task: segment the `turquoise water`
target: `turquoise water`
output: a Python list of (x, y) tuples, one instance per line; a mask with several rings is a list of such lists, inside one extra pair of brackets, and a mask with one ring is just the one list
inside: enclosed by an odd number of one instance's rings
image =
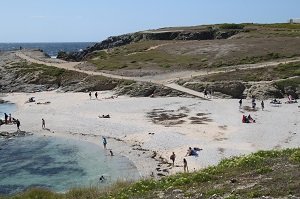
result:
[[(120, 179), (125, 180), (134, 180), (139, 178), (138, 172), (134, 165), (125, 157), (117, 156), (108, 156), (108, 152), (96, 145), (81, 141), (51, 137), (28, 136), (9, 140), (0, 138), (0, 195), (4, 195), (13, 194), (27, 189), (31, 187), (41, 187), (50, 189), (54, 191), (61, 192), (65, 191), (72, 187), (93, 186), (105, 186)], [(98, 180), (102, 174), (106, 179), (103, 183)]]

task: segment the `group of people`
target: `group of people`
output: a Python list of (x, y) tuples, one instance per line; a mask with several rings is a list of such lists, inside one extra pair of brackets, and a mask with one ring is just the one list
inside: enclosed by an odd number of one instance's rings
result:
[[(194, 148), (190, 147), (189, 147), (187, 151), (187, 154), (184, 156), (198, 156), (197, 150), (198, 151), (202, 150), (202, 149), (195, 147)], [(188, 172), (188, 167), (186, 158), (183, 158), (183, 162), (184, 172)], [(173, 151), (170, 157), (171, 162), (172, 160), (172, 165), (174, 166), (175, 161), (176, 157), (175, 153)]]
[[(104, 137), (102, 137), (102, 142), (105, 150), (106, 149), (108, 148), (106, 148), (107, 144), (107, 139)], [(114, 155), (111, 149), (109, 150), (110, 156), (114, 156)]]
[(9, 115), (6, 113), (4, 113), (4, 121), (0, 119), (0, 126), (3, 124), (15, 124), (17, 125), (17, 129), (20, 130), (20, 122), (19, 120), (12, 117), (10, 113)]
[[(252, 96), (252, 102), (251, 100), (252, 104), (252, 109), (255, 110), (256, 106), (256, 100), (254, 96)], [(263, 111), (265, 107), (264, 102), (262, 99), (261, 104), (261, 108)], [(243, 102), (241, 98), (239, 101), (239, 106), (241, 109), (242, 105)]]
[(205, 96), (203, 97), (212, 98), (213, 94), (213, 90), (211, 89), (209, 90), (205, 88), (203, 91), (204, 95)]
[(288, 101), (284, 103), (288, 104), (297, 103), (297, 100), (290, 95), (288, 97)]
[(110, 115), (108, 113), (107, 115), (97, 116), (100, 118), (110, 118)]
[[(98, 94), (99, 93), (95, 92), (95, 98), (98, 99)], [(92, 93), (90, 91), (89, 94), (90, 99), (92, 99)]]
[[(188, 168), (187, 161), (184, 157), (183, 162), (184, 172), (188, 172)], [(175, 162), (176, 156), (174, 152), (173, 151), (171, 156), (170, 157), (171, 162), (172, 160), (172, 165), (175, 166), (174, 164)]]
[(250, 114), (247, 116), (243, 115), (242, 118), (242, 123), (255, 123), (256, 121), (252, 118)]

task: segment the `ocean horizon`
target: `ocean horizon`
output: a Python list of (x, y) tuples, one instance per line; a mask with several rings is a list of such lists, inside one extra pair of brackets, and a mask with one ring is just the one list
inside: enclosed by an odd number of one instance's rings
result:
[(0, 44), (0, 52), (3, 51), (11, 51), (20, 49), (20, 47), (27, 49), (40, 49), (42, 50), (50, 56), (52, 57), (56, 57), (59, 51), (71, 52), (75, 52), (83, 50), (88, 47), (91, 46), (97, 42), (32, 42), (34, 43), (26, 42), (11, 42), (3, 43), (5, 42), (1, 43)]

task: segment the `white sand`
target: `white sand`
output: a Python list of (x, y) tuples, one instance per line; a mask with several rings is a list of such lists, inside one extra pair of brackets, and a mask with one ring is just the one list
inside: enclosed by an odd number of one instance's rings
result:
[[(300, 121), (298, 104), (284, 104), (279, 107), (270, 106), (269, 101), (265, 101), (265, 111), (249, 112), (258, 123), (252, 124), (242, 124), (242, 112), (238, 107), (238, 100), (216, 99), (205, 101), (195, 98), (132, 98), (121, 96), (115, 99), (102, 99), (113, 94), (109, 92), (98, 92), (100, 100), (90, 100), (87, 93), (67, 93), (44, 92), (35, 94), (14, 93), (2, 98), (17, 104), (18, 109), (12, 116), (21, 120), (21, 130), (32, 132), (48, 136), (61, 136), (84, 140), (99, 144), (102, 148), (101, 135), (124, 140), (120, 141), (108, 138), (108, 148), (112, 148), (114, 152), (128, 157), (136, 165), (142, 176), (149, 176), (157, 166), (158, 162), (151, 158), (152, 151), (156, 151), (160, 155), (168, 160), (173, 150), (176, 155), (175, 165), (182, 166), (182, 161), (189, 146), (203, 148), (198, 157), (186, 157), (190, 171), (218, 163), (221, 159), (235, 155), (246, 154), (263, 149), (294, 147), (299, 147), (300, 141)], [(174, 110), (174, 113), (184, 113), (188, 115), (184, 119), (185, 123), (167, 127), (161, 124), (154, 124), (146, 114), (154, 109)], [(214, 121), (205, 124), (191, 124), (190, 117), (195, 117), (197, 113), (210, 113), (206, 116)], [(37, 102), (51, 101), (49, 105), (38, 105), (34, 103), (24, 103), (30, 96), (35, 96)], [(4, 125), (0, 127), (0, 131), (10, 131), (15, 130), (16, 126)], [(150, 153), (137, 150), (132, 150), (134, 144), (140, 144), (142, 149), (151, 149)], [(50, 131), (41, 129), (41, 118), (46, 119), (46, 126)], [(110, 114), (111, 119), (97, 118), (101, 114)], [(183, 170), (183, 167), (175, 167), (170, 170), (171, 173)], [(243, 105), (251, 105), (250, 100), (244, 100)], [(189, 111), (177, 110), (181, 107), (186, 107)], [(244, 113), (248, 115), (249, 111)]]

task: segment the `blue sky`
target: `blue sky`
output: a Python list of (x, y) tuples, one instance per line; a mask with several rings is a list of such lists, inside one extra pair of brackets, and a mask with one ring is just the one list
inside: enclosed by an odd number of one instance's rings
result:
[(290, 18), (300, 18), (300, 0), (0, 0), (0, 17), (1, 21), (0, 36), (0, 42), (58, 42), (89, 41), (101, 41), (109, 36), (149, 29), (174, 26), (183, 26), (222, 23), (239, 23), (243, 22), (266, 23), (286, 22)]

